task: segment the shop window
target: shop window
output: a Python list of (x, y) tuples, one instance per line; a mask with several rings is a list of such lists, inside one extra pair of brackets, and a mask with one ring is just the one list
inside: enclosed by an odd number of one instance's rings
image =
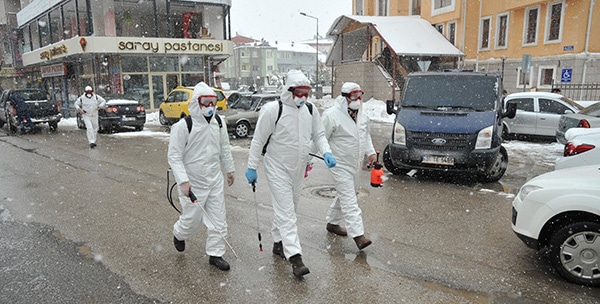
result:
[(63, 7), (63, 17), (64, 15), (63, 24), (63, 29), (62, 33), (65, 40), (73, 37), (77, 35), (77, 18), (75, 8), (75, 1), (71, 0), (66, 3)]
[(151, 72), (175, 72), (179, 71), (178, 64), (178, 57), (169, 57), (153, 56), (149, 58), (149, 67)]
[(191, 71), (202, 71), (204, 68), (203, 57), (187, 57), (181, 57), (183, 58), (181, 59), (186, 58), (185, 60), (180, 60), (181, 66), (181, 70), (182, 72)]
[(127, 56), (126, 57), (122, 57), (121, 62), (121, 66), (124, 73), (129, 72), (148, 72), (147, 56)]
[(40, 46), (42, 47), (47, 46), (51, 44), (50, 29), (49, 21), (47, 15), (45, 15), (40, 17), (37, 21), (38, 25), (38, 29), (40, 37)]

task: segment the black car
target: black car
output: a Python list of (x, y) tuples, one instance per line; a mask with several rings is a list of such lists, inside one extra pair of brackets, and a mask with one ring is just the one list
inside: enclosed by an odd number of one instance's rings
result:
[[(124, 127), (133, 128), (137, 131), (143, 130), (146, 119), (146, 112), (144, 107), (136, 100), (120, 95), (109, 95), (105, 96), (101, 96), (106, 100), (106, 105), (104, 109), (98, 109), (99, 127), (99, 132), (115, 132)], [(80, 113), (77, 113), (77, 126), (81, 129), (85, 129), (85, 124)]]
[(26, 104), (33, 123), (36, 124), (48, 123), (50, 130), (56, 130), (59, 122), (62, 118), (60, 102), (55, 103), (51, 101), (46, 93), (38, 89), (11, 89), (3, 91), (1, 98), (0, 99), (0, 128), (7, 124), (12, 132), (16, 132), (19, 128), (20, 122), (17, 121), (16, 112), (10, 101), (12, 94), (18, 93), (24, 100)]

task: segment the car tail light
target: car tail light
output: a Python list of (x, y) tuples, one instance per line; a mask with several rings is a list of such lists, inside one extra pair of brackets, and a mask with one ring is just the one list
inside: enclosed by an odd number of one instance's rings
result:
[(564, 150), (563, 156), (567, 157), (568, 156), (572, 156), (580, 154), (593, 149), (595, 148), (595, 146), (590, 144), (586, 144), (574, 145), (575, 144), (569, 142), (565, 145)]
[(577, 127), (584, 128), (590, 128), (590, 123), (585, 119), (581, 119), (578, 124)]
[(62, 103), (58, 102), (57, 101), (56, 105), (57, 110), (60, 114), (61, 110), (61, 104)]
[(118, 109), (115, 107), (106, 107), (105, 110), (106, 113), (118, 113)]
[(145, 112), (145, 108), (142, 106), (140, 105), (136, 107), (136, 111), (139, 112)]

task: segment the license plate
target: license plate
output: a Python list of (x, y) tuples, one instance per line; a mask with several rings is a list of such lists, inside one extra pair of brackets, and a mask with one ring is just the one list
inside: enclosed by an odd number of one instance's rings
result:
[(447, 165), (451, 166), (454, 165), (454, 159), (453, 157), (445, 156), (425, 155), (427, 156), (422, 156), (422, 163), (428, 164)]
[(135, 121), (136, 118), (134, 117), (127, 117), (123, 116), (122, 119), (122, 121)]

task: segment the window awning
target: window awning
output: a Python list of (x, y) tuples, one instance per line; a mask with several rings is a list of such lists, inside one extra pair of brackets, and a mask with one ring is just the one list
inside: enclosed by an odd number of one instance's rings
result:
[(327, 64), (360, 60), (370, 44), (371, 38), (376, 36), (380, 37), (392, 53), (402, 56), (464, 57), (463, 53), (452, 44), (427, 21), (419, 16), (351, 16), (343, 15), (336, 19), (326, 35), (334, 37), (334, 44), (327, 59)]

